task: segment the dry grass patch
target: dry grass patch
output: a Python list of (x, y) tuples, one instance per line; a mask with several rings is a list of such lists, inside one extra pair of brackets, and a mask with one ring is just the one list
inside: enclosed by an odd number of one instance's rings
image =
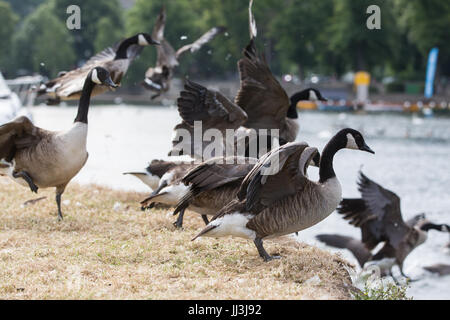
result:
[[(295, 242), (287, 238), (265, 242), (268, 252), (282, 254), (281, 260), (264, 263), (259, 257), (252, 242), (241, 239), (229, 238), (215, 239), (203, 238), (193, 242), (189, 240), (204, 226), (201, 218), (195, 214), (187, 213), (185, 217), (185, 229), (181, 231), (173, 228), (174, 217), (166, 215), (169, 210), (160, 209), (144, 212), (140, 210), (138, 203), (145, 195), (131, 192), (121, 192), (98, 186), (81, 186), (71, 183), (63, 196), (64, 221), (58, 222), (56, 218), (56, 208), (53, 189), (41, 190), (37, 195), (3, 177), (0, 180), (0, 298), (5, 299), (329, 299), (349, 299), (350, 278), (344, 268), (346, 262), (339, 257), (316, 248)], [(24, 201), (44, 196), (48, 197), (31, 205), (23, 206)]]

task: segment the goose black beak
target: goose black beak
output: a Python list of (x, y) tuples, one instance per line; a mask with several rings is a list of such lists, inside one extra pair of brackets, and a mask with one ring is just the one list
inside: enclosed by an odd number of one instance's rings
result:
[(319, 99), (319, 101), (326, 102), (329, 100), (323, 97)]
[(364, 142), (364, 146), (360, 148), (360, 150), (364, 151), (374, 154), (376, 153), (365, 143)]
[(118, 87), (118, 85), (114, 83), (110, 77), (108, 77), (104, 82), (104, 84), (108, 86), (109, 88), (113, 88), (114, 89)]
[(150, 44), (155, 45), (161, 45), (160, 42), (157, 41), (152, 39)]

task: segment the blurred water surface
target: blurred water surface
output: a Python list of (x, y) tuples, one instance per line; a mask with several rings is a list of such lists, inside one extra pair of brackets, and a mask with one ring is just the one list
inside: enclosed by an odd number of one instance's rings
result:
[[(298, 140), (304, 140), (322, 150), (332, 135), (342, 128), (350, 127), (361, 131), (370, 147), (375, 151), (376, 155), (350, 150), (342, 150), (335, 157), (335, 171), (341, 183), (344, 197), (359, 197), (356, 182), (358, 171), (362, 165), (365, 175), (400, 195), (403, 214), (405, 219), (424, 211), (430, 220), (450, 224), (450, 119), (445, 117), (421, 118), (411, 115), (389, 114), (367, 114), (363, 115), (336, 113), (300, 112), (300, 131)], [(74, 180), (80, 183), (96, 183), (127, 190), (148, 191), (144, 185), (132, 177), (121, 175), (125, 171), (142, 170), (150, 160), (157, 158), (167, 158), (173, 129), (179, 120), (176, 107), (160, 107), (148, 108), (129, 106), (97, 106), (90, 109), (88, 144), (89, 158), (85, 166)], [(449, 235), (430, 230), (428, 241), (417, 249), (406, 259), (404, 269), (409, 276), (422, 279), (412, 283), (407, 294), (417, 299), (450, 299), (450, 276), (440, 278), (423, 271), (422, 266), (438, 263), (450, 263), (450, 253), (443, 248), (449, 240)], [(36, 124), (47, 129), (60, 130), (69, 128), (77, 111), (72, 107), (34, 107), (33, 114)], [(327, 219), (315, 226), (299, 233), (299, 240), (322, 247), (313, 237), (320, 233), (339, 233), (360, 238), (359, 230), (349, 225), (334, 212)], [(328, 249), (340, 252), (351, 262), (357, 262), (347, 251)], [(310, 179), (318, 179), (318, 170), (309, 168)]]

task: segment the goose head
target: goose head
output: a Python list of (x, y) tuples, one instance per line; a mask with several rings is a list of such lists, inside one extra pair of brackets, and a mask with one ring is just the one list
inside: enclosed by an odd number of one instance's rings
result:
[(94, 83), (100, 85), (104, 85), (110, 88), (117, 88), (118, 86), (112, 80), (110, 76), (110, 73), (105, 69), (101, 67), (97, 67), (93, 69), (92, 69), (88, 77)]
[(138, 34), (137, 35), (137, 44), (141, 46), (155, 45), (159, 45), (161, 44), (157, 41), (153, 40), (151, 36), (147, 33), (140, 33)]
[(327, 99), (323, 97), (320, 91), (314, 88), (308, 88), (306, 89), (301, 91), (294, 94), (290, 97), (290, 100), (291, 104), (287, 112), (287, 117), (293, 119), (298, 119), (297, 104), (300, 101), (327, 101)]
[(335, 137), (337, 142), (341, 148), (345, 148), (350, 149), (359, 150), (375, 154), (375, 153), (366, 143), (362, 135), (359, 131), (349, 128), (344, 129), (337, 133)]
[(325, 102), (328, 100), (324, 97), (323, 97), (320, 91), (314, 88), (310, 88), (306, 89), (308, 96), (307, 100), (312, 101), (321, 101)]

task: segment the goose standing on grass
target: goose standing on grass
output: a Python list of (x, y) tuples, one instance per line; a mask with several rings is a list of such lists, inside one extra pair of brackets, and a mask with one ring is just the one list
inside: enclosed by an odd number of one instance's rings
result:
[(161, 43), (157, 50), (157, 59), (155, 67), (151, 67), (146, 71), (144, 80), (142, 84), (145, 88), (156, 93), (151, 98), (152, 100), (166, 92), (170, 89), (170, 83), (173, 76), (174, 70), (179, 64), (178, 60), (183, 53), (190, 52), (192, 53), (199, 50), (202, 46), (215, 38), (219, 34), (223, 33), (226, 29), (223, 27), (215, 27), (211, 29), (194, 42), (183, 46), (176, 51), (173, 48), (164, 37), (164, 32), (166, 17), (165, 7), (163, 6), (155, 24), (152, 34), (154, 39)]
[[(60, 72), (57, 78), (53, 79), (42, 85), (38, 91), (38, 95), (42, 95), (46, 94), (48, 97), (47, 104), (59, 104), (61, 100), (75, 100), (80, 98), (84, 82), (88, 73), (95, 67), (102, 67), (108, 71), (114, 83), (120, 85), (121, 80), (127, 71), (130, 64), (137, 56), (144, 46), (153, 45), (159, 45), (159, 43), (153, 40), (149, 34), (145, 33), (140, 33), (122, 41), (114, 47), (109, 47), (92, 57), (81, 67), (68, 72)], [(106, 92), (107, 88), (103, 86), (96, 86), (91, 95), (93, 96)]]
[[(175, 215), (179, 213), (178, 222), (181, 227), (182, 224), (184, 211), (188, 208), (202, 215), (202, 217), (206, 224), (209, 223), (207, 219), (207, 215), (214, 215), (234, 199), (237, 195), (241, 184), (245, 177), (252, 169), (257, 161), (257, 158), (231, 157), (227, 157), (220, 161), (215, 161), (218, 159), (211, 159), (195, 167), (186, 174), (181, 181), (181, 182), (190, 187), (178, 203), (173, 213)], [(320, 159), (318, 151), (314, 156), (311, 164), (318, 167)]]
[(100, 67), (96, 67), (90, 71), (85, 79), (79, 102), (78, 111), (72, 127), (65, 131), (48, 131), (35, 126), (27, 117), (20, 117), (10, 122), (0, 126), (0, 170), (3, 175), (7, 175), (18, 183), (29, 187), (31, 191), (37, 193), (38, 188), (56, 187), (56, 199), (58, 210), (58, 220), (63, 219), (61, 208), (61, 196), (70, 180), (77, 174), (87, 161), (88, 155), (86, 149), (88, 114), (91, 94), (98, 85), (103, 85), (113, 88), (118, 87), (112, 80), (108, 71)]
[[(438, 225), (427, 221), (424, 214), (417, 215), (405, 222), (402, 217), (400, 205), (400, 198), (393, 192), (376, 183), (360, 172), (360, 177), (358, 183), (358, 188), (363, 198), (355, 199), (343, 199), (337, 210), (352, 225), (361, 228), (362, 240), (340, 235), (322, 234), (316, 238), (330, 246), (341, 248), (346, 248), (352, 252), (362, 267), (369, 261), (380, 265), (383, 275), (392, 275), (392, 266), (398, 265), (402, 276), (407, 277), (403, 271), (403, 263), (407, 256), (418, 246), (425, 242), (427, 238), (427, 231), (432, 230), (444, 231), (450, 230), (449, 226), (442, 224)], [(381, 242), (385, 242), (384, 246), (374, 255), (371, 251)]]
[(266, 261), (279, 257), (269, 255), (263, 247), (263, 239), (276, 237), (296, 232), (310, 227), (320, 222), (333, 212), (341, 200), (341, 187), (333, 168), (333, 160), (335, 153), (344, 148), (353, 149), (374, 153), (366, 144), (360, 132), (348, 128), (340, 131), (330, 140), (324, 149), (320, 161), (319, 172), (320, 180), (316, 182), (310, 181), (307, 177), (306, 170), (308, 165), (318, 151), (303, 142), (291, 142), (271, 151), (259, 160), (241, 184), (237, 197), (215, 215), (209, 223), (193, 240), (202, 236), (219, 237), (231, 235), (253, 240), (261, 257)]

